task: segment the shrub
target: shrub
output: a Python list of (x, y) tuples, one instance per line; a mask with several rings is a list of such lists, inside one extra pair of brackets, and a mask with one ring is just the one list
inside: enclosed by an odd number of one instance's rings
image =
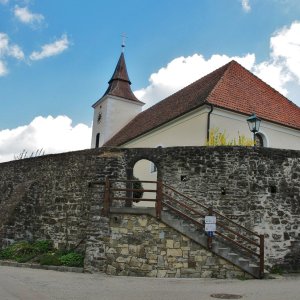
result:
[(282, 270), (281, 266), (277, 265), (275, 265), (271, 268), (270, 273), (273, 274), (282, 275), (283, 273), (283, 268)]
[(52, 249), (52, 245), (51, 241), (43, 240), (34, 243), (30, 243), (26, 241), (23, 241), (17, 242), (0, 251), (0, 259), (11, 259), (15, 260), (19, 262), (25, 262), (33, 258), (39, 254), (45, 253)]
[[(133, 184), (133, 189), (136, 189), (143, 190), (143, 186), (141, 182), (142, 181), (135, 181)], [(141, 199), (143, 197), (143, 193), (145, 192), (141, 191), (134, 191), (133, 194), (133, 198)], [(133, 180), (139, 180), (138, 178), (134, 177), (133, 176)]]
[(49, 253), (41, 255), (38, 261), (41, 265), (52, 265), (57, 266), (62, 265), (62, 264), (59, 258), (59, 257), (60, 256), (55, 253)]
[(84, 258), (81, 254), (75, 252), (71, 252), (69, 253), (64, 255), (59, 258), (60, 261), (62, 265), (73, 267), (81, 267), (83, 266), (83, 262)]
[(33, 243), (33, 246), (37, 253), (45, 253), (51, 250), (52, 250), (53, 246), (52, 248), (52, 242), (48, 240), (39, 240), (41, 241), (37, 241)]
[(13, 258), (13, 253), (11, 247), (8, 247), (2, 250), (0, 250), (0, 259), (9, 259)]
[(253, 146), (253, 140), (244, 136), (239, 134), (238, 139), (238, 140), (235, 139), (229, 140), (226, 131), (220, 132), (219, 128), (212, 128), (210, 131), (209, 135), (209, 139), (206, 143), (206, 146)]
[(20, 263), (24, 263), (29, 261), (35, 257), (36, 257), (36, 254), (34, 253), (30, 253), (32, 254), (25, 254), (21, 256), (18, 256), (14, 257), (14, 261), (15, 260)]
[(57, 266), (62, 265), (73, 267), (82, 267), (84, 258), (81, 254), (64, 250), (62, 251), (54, 250), (53, 249), (52, 242), (47, 240), (42, 240), (31, 243), (25, 241), (17, 242), (0, 251), (0, 259), (11, 259), (21, 263), (26, 262), (33, 259), (42, 265), (53, 265)]

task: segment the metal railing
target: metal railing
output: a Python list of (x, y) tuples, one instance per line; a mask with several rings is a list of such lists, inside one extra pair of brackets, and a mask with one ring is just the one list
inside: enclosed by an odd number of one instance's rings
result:
[[(156, 218), (160, 219), (162, 211), (166, 210), (191, 222), (195, 226), (204, 231), (205, 224), (204, 221), (205, 216), (216, 216), (216, 228), (215, 235), (222, 239), (225, 243), (229, 243), (240, 250), (243, 254), (256, 259), (259, 264), (259, 270), (260, 278), (263, 278), (264, 268), (264, 235), (260, 235), (233, 221), (229, 218), (210, 207), (206, 206), (176, 190), (170, 186), (165, 184), (161, 180), (155, 181), (129, 180), (111, 180), (106, 177), (105, 186), (103, 213), (107, 217), (109, 214), (110, 208), (115, 202), (115, 205), (125, 202), (125, 206), (132, 206), (132, 202), (143, 201), (155, 203)], [(157, 187), (153, 189), (136, 189), (132, 186), (135, 182), (139, 182), (149, 184), (153, 184)], [(133, 192), (146, 192), (154, 194), (155, 198), (133, 198)], [(207, 242), (208, 248), (212, 249), (212, 237), (209, 236)]]

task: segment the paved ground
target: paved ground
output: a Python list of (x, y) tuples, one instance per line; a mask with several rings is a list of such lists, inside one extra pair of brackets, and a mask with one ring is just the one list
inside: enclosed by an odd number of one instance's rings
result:
[(248, 280), (244, 281), (238, 280), (193, 279), (166, 279), (126, 277), (112, 277), (96, 274), (66, 273), (54, 271), (19, 268), (0, 266), (0, 300), (47, 300), (51, 299), (70, 300), (85, 299), (92, 300), (96, 299), (107, 300), (153, 300), (196, 300), (216, 299), (209, 296), (212, 294), (229, 294), (242, 295), (242, 299), (283, 300), (300, 300), (300, 276), (290, 276), (277, 279), (261, 280)]

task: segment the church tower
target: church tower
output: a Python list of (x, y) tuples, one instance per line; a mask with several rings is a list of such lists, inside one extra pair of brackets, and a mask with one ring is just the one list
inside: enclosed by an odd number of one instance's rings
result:
[(100, 147), (111, 138), (130, 121), (138, 114), (142, 111), (142, 107), (144, 103), (138, 100), (133, 93), (130, 86), (131, 84), (128, 75), (124, 55), (124, 53), (122, 52), (112, 77), (108, 83), (109, 85), (103, 96), (93, 105), (94, 111), (91, 148), (95, 148)]

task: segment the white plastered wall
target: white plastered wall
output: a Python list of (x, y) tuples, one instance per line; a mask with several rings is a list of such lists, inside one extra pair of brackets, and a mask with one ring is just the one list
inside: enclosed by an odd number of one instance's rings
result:
[[(262, 120), (259, 132), (260, 132), (263, 138), (265, 147), (278, 148), (300, 150), (300, 131), (286, 127)], [(237, 139), (239, 135), (243, 135), (249, 138), (253, 138), (252, 134), (249, 130), (246, 120), (247, 116), (242, 115), (235, 113), (219, 109), (214, 109), (211, 119), (211, 128), (218, 128), (222, 132), (225, 130), (229, 140), (234, 138)]]
[[(193, 112), (179, 118), (167, 124), (121, 146), (124, 147), (132, 148), (149, 147), (155, 147), (160, 146), (164, 147), (179, 146), (205, 146), (207, 129), (207, 120), (209, 109), (208, 107), (202, 107)], [(238, 135), (244, 135), (252, 140), (253, 136), (248, 127), (247, 120), (247, 116), (216, 108), (214, 109), (211, 116), (210, 128), (219, 128), (220, 132), (226, 131), (228, 139), (238, 139)], [(269, 122), (262, 121), (260, 131), (263, 137), (265, 147), (281, 148), (300, 150), (300, 131), (292, 129)], [(150, 161), (143, 160), (138, 163), (134, 171), (136, 177), (142, 180), (156, 180), (157, 173), (150, 173)], [(146, 205), (143, 201), (140, 205)]]
[[(143, 103), (132, 101), (117, 97), (111, 96), (105, 96), (94, 105), (94, 113), (93, 124), (92, 139), (91, 148), (94, 148), (96, 143), (96, 137), (97, 133), (100, 133), (100, 138), (99, 145), (100, 147), (107, 141), (112, 137), (138, 114), (140, 113), (142, 109)], [(100, 112), (102, 116), (100, 123), (97, 121)]]
[(204, 145), (206, 140), (207, 124), (207, 116), (209, 109), (205, 107), (203, 107), (176, 119), (166, 124), (155, 130), (129, 142), (121, 146), (127, 148), (157, 147), (161, 145), (165, 147), (178, 146), (187, 146)]

